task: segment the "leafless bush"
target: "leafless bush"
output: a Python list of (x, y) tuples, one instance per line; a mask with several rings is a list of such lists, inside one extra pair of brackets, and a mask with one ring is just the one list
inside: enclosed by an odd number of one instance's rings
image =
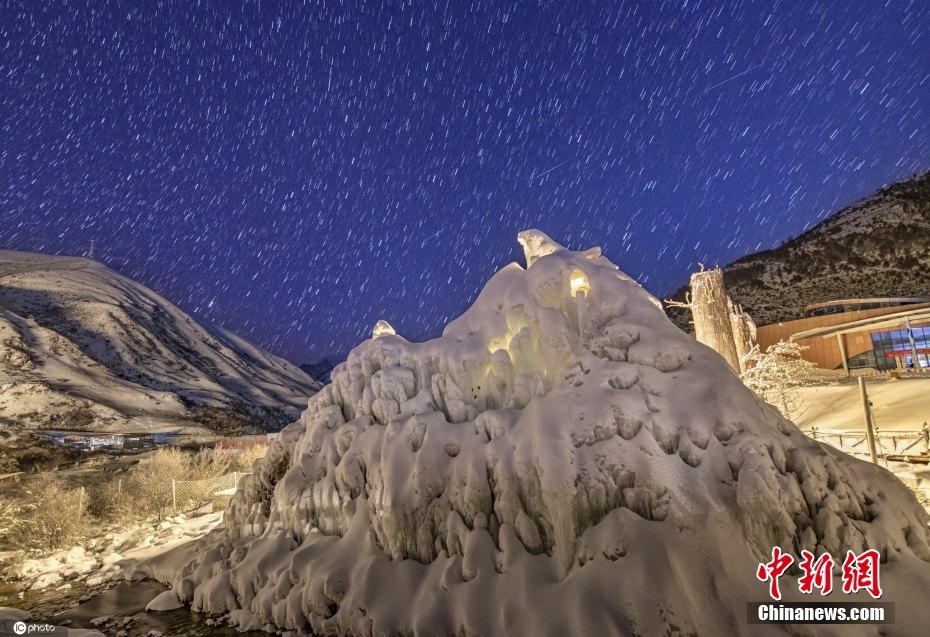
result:
[(102, 521), (111, 522), (126, 520), (133, 518), (133, 498), (123, 486), (123, 480), (117, 479), (116, 481), (110, 480), (105, 480), (91, 486), (87, 489), (88, 506), (87, 511), (93, 517)]
[(18, 460), (5, 452), (0, 452), (0, 474), (15, 473), (20, 471), (20, 466)]
[(770, 346), (763, 354), (756, 346), (743, 359), (746, 369), (741, 375), (743, 382), (763, 400), (776, 406), (783, 416), (791, 420), (797, 420), (803, 413), (803, 401), (797, 389), (818, 383), (815, 365), (803, 358), (803, 351), (808, 348), (793, 342), (780, 341)]
[(255, 461), (264, 456), (268, 448), (267, 444), (259, 443), (241, 448), (234, 457), (235, 463), (233, 467), (234, 470), (245, 473), (251, 472)]
[(186, 474), (183, 479), (188, 480), (202, 480), (215, 478), (230, 471), (233, 460), (231, 454), (225, 452), (209, 450), (203, 450), (189, 456)]
[(26, 550), (30, 552), (44, 553), (76, 544), (87, 532), (86, 498), (80, 489), (67, 489), (54, 477), (44, 476), (28, 483), (18, 494), (15, 501), (7, 501), (3, 506), (6, 510), (6, 523), (3, 536), (4, 543), (10, 548)]
[(211, 481), (230, 471), (230, 455), (204, 450), (193, 454), (174, 448), (167, 447), (159, 449), (131, 470), (125, 482), (128, 501), (127, 509), (137, 517), (151, 517), (164, 518), (173, 507), (177, 494), (172, 492), (172, 481), (185, 482), (184, 500), (208, 502), (214, 489)]
[(150, 457), (143, 459), (129, 473), (127, 481), (127, 492), (132, 501), (131, 511), (140, 517), (156, 516), (161, 520), (172, 505), (172, 480), (183, 479), (187, 474), (188, 454), (176, 448), (165, 447), (157, 450)]

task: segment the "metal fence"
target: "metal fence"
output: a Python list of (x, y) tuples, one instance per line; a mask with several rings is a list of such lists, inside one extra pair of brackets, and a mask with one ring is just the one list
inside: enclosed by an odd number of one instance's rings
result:
[(233, 472), (213, 478), (200, 480), (171, 480), (172, 509), (176, 513), (193, 511), (211, 502), (215, 495), (219, 492), (238, 488), (240, 479), (249, 474), (241, 472)]

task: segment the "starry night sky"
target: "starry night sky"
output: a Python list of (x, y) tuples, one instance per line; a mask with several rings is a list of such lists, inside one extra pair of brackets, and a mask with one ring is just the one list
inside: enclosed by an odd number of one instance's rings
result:
[(410, 2), (68, 1), (0, 2), (0, 248), (82, 255), (93, 238), (98, 259), (151, 287), (196, 316), (225, 326), (298, 363), (347, 352), (383, 317), (412, 341), (433, 335), (470, 304), (491, 272), (522, 256), (515, 233), (536, 226), (573, 249), (602, 244), (608, 257), (657, 295), (668, 295), (698, 263), (722, 264), (800, 233), (836, 209), (930, 165), (930, 2), (877, 0), (756, 2), (503, 2), (492, 0)]

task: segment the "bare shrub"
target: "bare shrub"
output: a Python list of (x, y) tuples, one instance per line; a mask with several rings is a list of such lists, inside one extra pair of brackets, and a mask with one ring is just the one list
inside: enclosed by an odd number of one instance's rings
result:
[(189, 480), (200, 480), (211, 479), (223, 475), (231, 470), (232, 460), (231, 454), (219, 451), (201, 449), (198, 453), (190, 454), (188, 462), (188, 468), (184, 479)]
[(123, 487), (123, 480), (105, 480), (88, 487), (87, 492), (88, 502), (87, 511), (93, 517), (103, 521), (114, 522), (133, 518), (133, 500), (127, 489)]
[[(230, 471), (231, 457), (227, 454), (204, 450), (192, 454), (173, 447), (165, 447), (157, 450), (149, 457), (142, 460), (130, 471), (126, 481), (127, 510), (138, 517), (156, 517), (162, 520), (173, 508), (177, 500), (178, 507), (196, 503), (209, 502), (216, 487), (215, 481)], [(172, 491), (172, 480), (181, 490)]]
[(0, 474), (15, 473), (20, 471), (20, 466), (18, 460), (5, 452), (0, 452)]
[(188, 468), (188, 454), (176, 448), (164, 447), (157, 450), (150, 456), (141, 460), (129, 473), (126, 483), (128, 496), (132, 498), (131, 511), (141, 517), (155, 516), (161, 520), (172, 506), (172, 480), (185, 479)]
[(20, 500), (5, 531), (4, 540), (9, 547), (37, 553), (45, 553), (74, 545), (86, 535), (87, 528), (87, 518), (85, 510), (87, 499), (83, 494), (81, 489), (67, 489), (59, 480), (49, 476), (43, 476), (25, 485), (18, 495)]
[(265, 456), (265, 454), (268, 448), (267, 444), (261, 443), (254, 443), (256, 444), (241, 448), (234, 457), (235, 462), (233, 469), (237, 471), (247, 473), (252, 471), (255, 461)]

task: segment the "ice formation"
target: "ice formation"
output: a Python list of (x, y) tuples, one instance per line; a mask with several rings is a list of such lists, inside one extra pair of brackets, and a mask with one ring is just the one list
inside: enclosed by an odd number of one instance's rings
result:
[[(905, 635), (930, 621), (926, 593), (930, 588), (929, 519), (910, 492), (888, 472), (812, 441), (744, 387), (722, 358), (670, 324), (655, 299), (595, 250), (569, 252), (537, 230), (520, 233), (530, 266), (508, 265), (493, 276), (472, 306), (435, 340), (415, 344), (387, 332), (361, 344), (332, 372), (332, 383), (314, 396), (300, 420), (285, 429), (230, 504), (225, 528), (146, 567), (198, 611), (227, 615), (243, 628), (265, 626), (343, 635), (691, 635), (783, 634), (782, 628), (745, 625), (746, 601), (766, 601), (767, 586), (755, 579), (756, 566), (778, 545), (790, 553), (880, 549), (885, 601), (895, 601), (898, 622), (883, 633)], [(819, 626), (815, 634), (875, 634), (873, 626)], [(785, 601), (811, 600), (783, 581)], [(572, 295), (571, 278), (584, 277), (586, 294)]]
[(389, 335), (395, 335), (396, 333), (395, 329), (386, 321), (382, 319), (377, 322), (373, 328), (372, 337), (374, 339)]

